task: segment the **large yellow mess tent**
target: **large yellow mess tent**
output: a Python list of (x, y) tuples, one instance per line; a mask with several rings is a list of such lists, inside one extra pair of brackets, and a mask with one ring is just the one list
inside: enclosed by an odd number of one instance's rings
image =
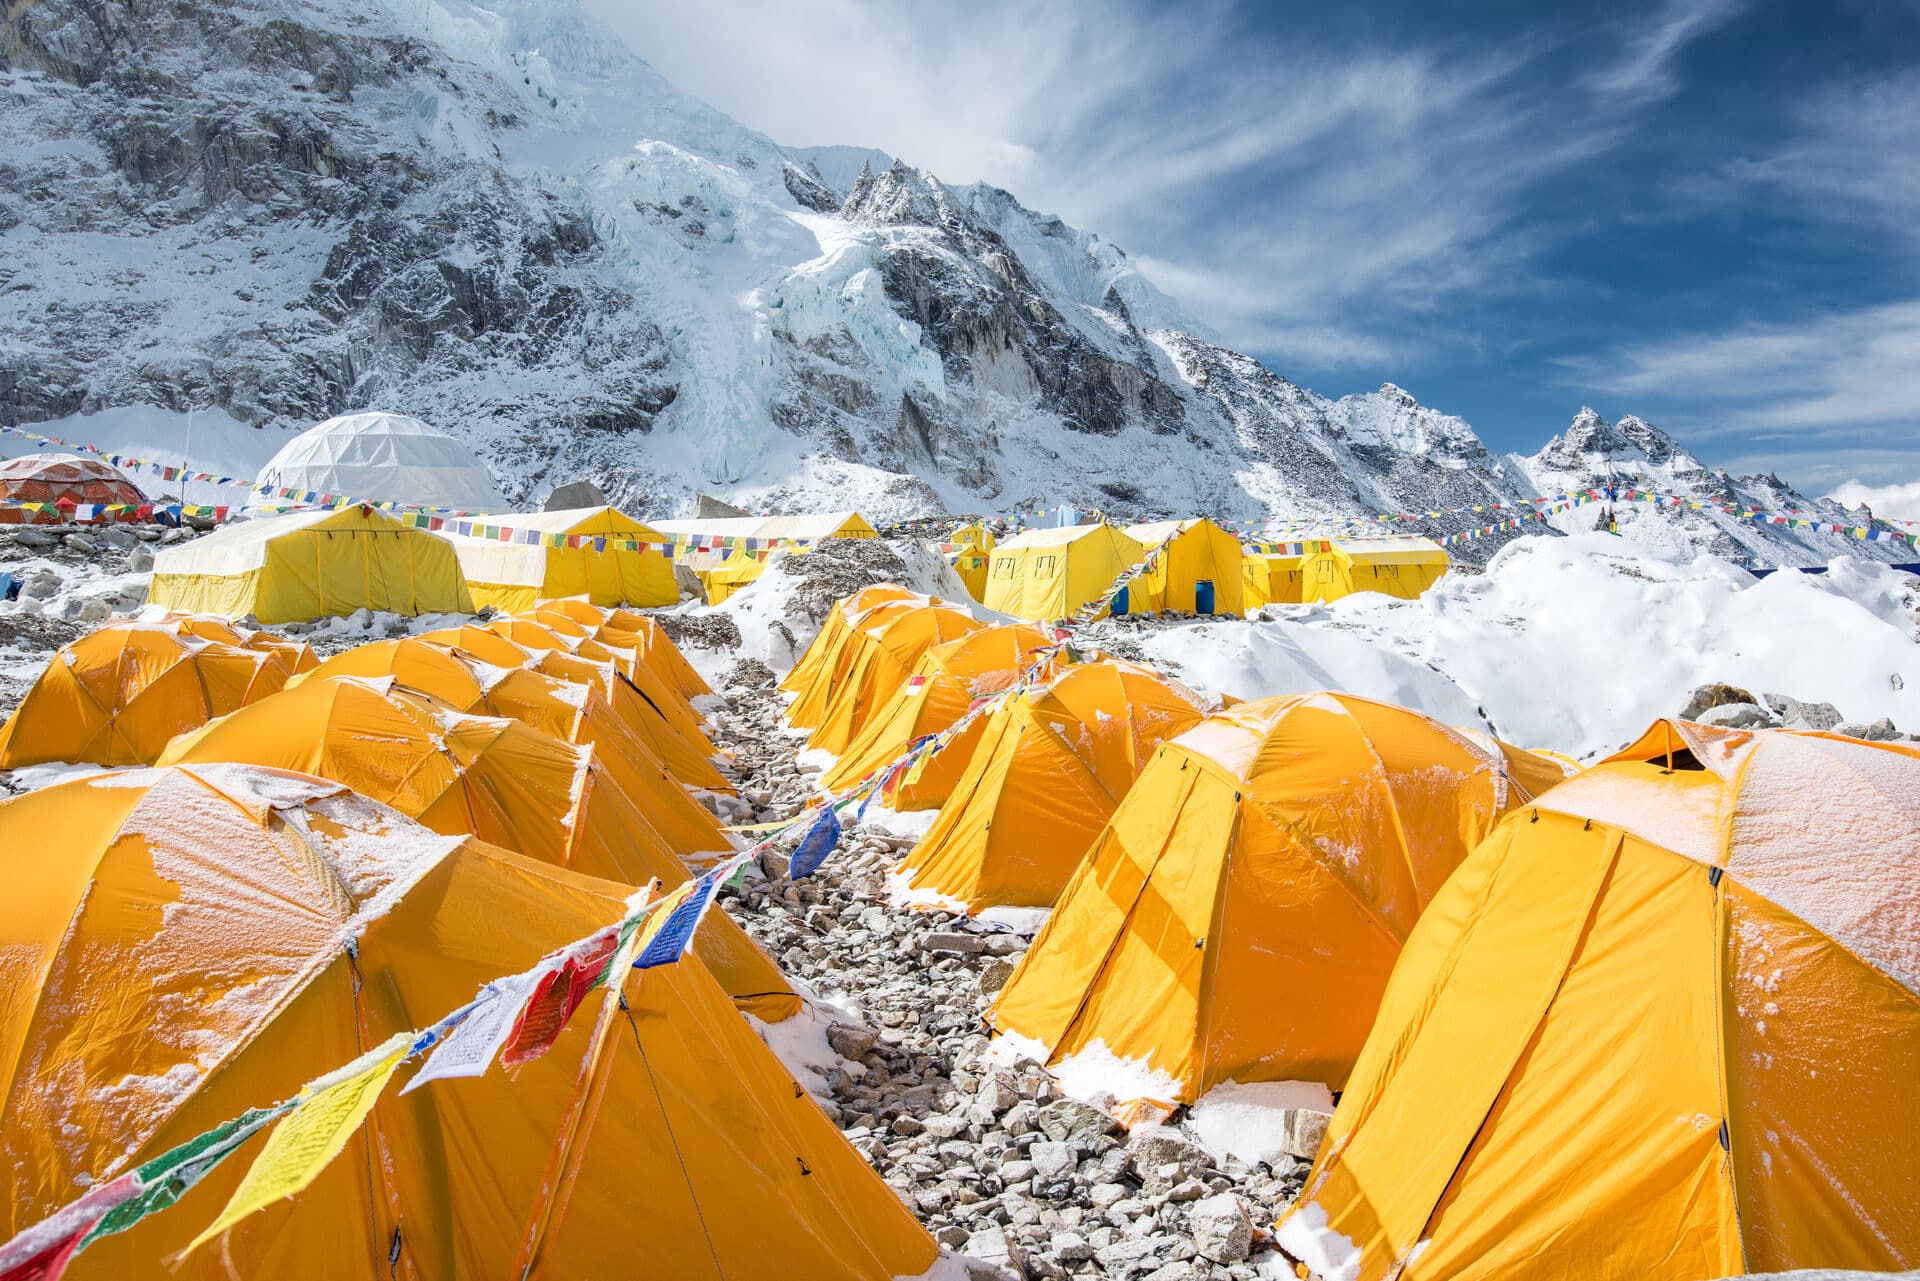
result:
[(1245, 613), (1243, 590), (1245, 552), (1237, 536), (1208, 519), (1165, 521), (1128, 526), (1124, 531), (1150, 555), (1158, 552), (1150, 569), (1129, 586), (1131, 612), (1162, 611), (1186, 614), (1239, 616)]
[(1411, 934), (1302, 1196), (1277, 1233), (1281, 1244), (1320, 1275), (1359, 1281), (1508, 1278), (1674, 1281), (1805, 1268), (1896, 1270), (1920, 1267), (1920, 1207), (1912, 1163), (1920, 1138), (1920, 754), (1909, 747), (1777, 730), (1751, 733), (1660, 721), (1636, 744), (1509, 816), (1454, 874)]
[(596, 541), (577, 546), (549, 546), (448, 534), (476, 607), (490, 606), (514, 613), (530, 611), (543, 597), (581, 597), (596, 605), (668, 606), (680, 600), (672, 563), (664, 549), (671, 537), (609, 506), (595, 508), (472, 518), (474, 524), (497, 524), (546, 536)]
[(1243, 601), (1245, 609), (1250, 612), (1265, 604), (1300, 604), (1303, 599), (1302, 566), (1306, 557), (1300, 552), (1248, 552), (1242, 561)]
[(837, 754), (845, 752), (865, 725), (909, 675), (927, 650), (980, 630), (984, 625), (960, 607), (937, 601), (922, 605), (910, 605), (896, 612), (883, 605), (857, 628), (842, 653), (839, 669), (825, 678), (830, 689), (808, 739), (809, 747)]
[(306, 621), (365, 608), (414, 615), (439, 612), (472, 613), (475, 607), (452, 544), (445, 538), (363, 506), (260, 517), (222, 527), (192, 541), (161, 549), (156, 555), (148, 600), (167, 609), (233, 618), (250, 615), (265, 623)]
[(1448, 571), (1450, 561), (1445, 549), (1428, 539), (1415, 537), (1359, 538), (1308, 541), (1300, 566), (1302, 602), (1326, 602), (1367, 590), (1403, 599), (1416, 599)]
[(1159, 744), (1203, 720), (1210, 708), (1201, 697), (1179, 683), (1136, 664), (1105, 660), (1063, 667), (1050, 682), (1013, 696), (986, 719), (982, 739), (930, 829), (904, 860), (898, 872), (904, 886), (920, 899), (972, 912), (991, 906), (1049, 907), (1073, 875), (1085, 853)]
[(1316, 693), (1244, 702), (1165, 742), (1113, 813), (990, 1013), (994, 1026), (1060, 1065), (1088, 1053), (1130, 1061), (1142, 1100), (1191, 1103), (1221, 1081), (1299, 1080), (1344, 1085), (1401, 946), (1427, 902), (1500, 816), (1562, 779), (1560, 766), (1476, 734), (1453, 730), (1412, 711), (1344, 694)]
[[(827, 789), (838, 791), (853, 785), (874, 770), (902, 758), (918, 739), (950, 729), (977, 702), (1013, 686), (1038, 660), (1036, 652), (1054, 645), (1050, 634), (1028, 623), (986, 627), (926, 651), (905, 681), (899, 684), (821, 781)], [(977, 718), (975, 723), (922, 763), (911, 783), (902, 780), (894, 790), (892, 804), (897, 809), (929, 808), (941, 804), (970, 756), (986, 718)]]
[[(1102, 596), (1128, 568), (1145, 555), (1139, 543), (1114, 526), (1102, 524), (1046, 529), (1031, 529), (998, 544), (991, 553), (985, 599), (986, 606), (1017, 618), (1033, 621), (1065, 620), (1082, 607)], [(1114, 613), (1125, 613), (1130, 603), (1117, 598), (1111, 608)]]
[[(229, 764), (59, 785), (0, 805), (0, 869), (11, 898), (1, 926), (11, 976), (0, 1006), (6, 1235), (38, 1223), (78, 1194), (248, 1111), (292, 1097), (308, 1082), (469, 1002), (479, 988), (621, 918), (631, 888), (571, 873), (465, 837), (441, 836), (330, 781)], [(286, 1279), (604, 1276), (612, 1259), (640, 1274), (686, 1281), (782, 1281), (799, 1275), (877, 1281), (925, 1272), (938, 1253), (931, 1239), (755, 1034), (695, 955), (592, 992), (546, 1054), (517, 1067), (399, 1092), (414, 1069), (404, 1066), (336, 1156), (298, 1196), (273, 1202), (177, 1262), (168, 1262), (220, 1213), (266, 1140), (258, 1134), (171, 1207), (97, 1241), (72, 1261), (69, 1278)]]
[(279, 690), (289, 678), (299, 653), (275, 648), (245, 648), (183, 634), (177, 626), (128, 623), (103, 628), (60, 647), (0, 731), (0, 770), (52, 762), (88, 763), (115, 766), (151, 763), (172, 737)]

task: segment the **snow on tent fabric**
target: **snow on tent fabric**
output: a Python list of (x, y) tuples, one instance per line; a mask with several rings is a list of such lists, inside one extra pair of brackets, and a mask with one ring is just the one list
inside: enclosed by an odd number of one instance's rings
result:
[(1024, 620), (1047, 621), (1068, 619), (1084, 605), (1101, 597), (1130, 565), (1140, 561), (1146, 553), (1137, 541), (1110, 525), (1101, 524), (1050, 529), (1030, 529), (996, 546), (990, 558), (985, 606)]
[(1158, 744), (1204, 720), (1209, 708), (1198, 694), (1150, 669), (1114, 660), (1062, 667), (1050, 683), (1015, 696), (986, 718), (982, 739), (931, 828), (902, 863), (898, 873), (908, 890), (944, 905), (962, 904), (970, 912), (993, 906), (1050, 907)]
[(391, 413), (365, 412), (332, 417), (292, 437), (269, 461), (256, 478), (256, 488), (246, 503), (249, 510), (298, 507), (303, 500), (271, 492), (279, 488), (332, 497), (474, 513), (500, 510), (506, 505), (488, 469), (469, 446), (418, 418)]
[(69, 643), (56, 652), (0, 732), (0, 770), (58, 761), (116, 766), (151, 763), (172, 737), (279, 690), (291, 676), (292, 657), (188, 636), (169, 625), (130, 623), (103, 628)]
[[(1029, 623), (987, 627), (928, 650), (832, 768), (822, 776), (823, 785), (833, 791), (846, 790), (874, 770), (901, 758), (917, 739), (946, 730), (960, 720), (974, 703), (1011, 687), (1034, 663), (1033, 653), (1053, 644), (1049, 634)], [(979, 740), (985, 717), (977, 721), (923, 763), (910, 787), (904, 779), (896, 787), (891, 802), (895, 809), (933, 808), (943, 803)]]
[(1238, 537), (1208, 519), (1188, 519), (1127, 526), (1124, 532), (1148, 552), (1160, 549), (1153, 566), (1130, 586), (1130, 610), (1239, 616), (1246, 612), (1243, 594), (1245, 553)]
[(141, 613), (136, 621), (142, 624), (166, 628), (181, 635), (219, 642), (236, 647), (266, 653), (284, 666), (290, 676), (310, 670), (320, 662), (310, 645), (304, 641), (237, 627), (231, 621), (203, 615), (184, 614), (152, 609)]
[(1300, 1080), (1341, 1088), (1353, 1066), (1395, 958), (1426, 903), (1495, 820), (1565, 777), (1560, 766), (1483, 737), (1453, 730), (1414, 712), (1344, 694), (1316, 693), (1252, 701), (1215, 716), (1162, 745), (1099, 834), (989, 1016), (999, 1032), (1039, 1044), (1071, 1090), (1076, 1057), (1115, 1056), (1133, 1067), (1139, 1098), (1190, 1103), (1221, 1081)]
[(482, 517), (488, 522), (547, 535), (608, 540), (604, 546), (558, 547), (449, 535), (476, 607), (490, 606), (514, 613), (530, 611), (541, 598), (578, 596), (596, 605), (666, 606), (679, 602), (672, 564), (662, 549), (669, 536), (616, 510), (605, 506), (592, 509)]
[[(210, 765), (57, 786), (0, 805), (0, 869), (16, 897), (5, 926), (20, 978), (0, 1013), (7, 1077), (1, 1128), (8, 1234), (34, 1224), (77, 1194), (256, 1106), (291, 1097), (306, 1081), (471, 1000), (481, 984), (531, 968), (544, 954), (620, 919), (629, 890), (468, 839), (440, 836), (334, 783), (258, 768)], [(610, 1023), (596, 1074), (597, 1107), (577, 1107), (578, 1074), (597, 1020), (576, 1016), (548, 1054), (517, 1069), (383, 1096), (341, 1154), (298, 1197), (271, 1204), (177, 1265), (183, 1281), (241, 1276), (291, 1279), (388, 1276), (443, 1277), (602, 1275), (608, 1259), (641, 1259), (648, 1275), (708, 1281), (826, 1276), (878, 1281), (927, 1269), (936, 1246), (756, 1036), (695, 955), (677, 964), (627, 975), (617, 990), (629, 1009)], [(234, 1192), (248, 1162), (219, 1165), (179, 1206), (98, 1241), (74, 1260), (70, 1279), (154, 1276)], [(513, 1264), (540, 1222), (548, 1223), (525, 1273)], [(571, 1179), (551, 1177), (556, 1142), (566, 1142)]]
[(1399, 537), (1394, 538), (1325, 540), (1316, 551), (1311, 543), (1300, 565), (1302, 602), (1326, 602), (1366, 590), (1404, 599), (1415, 599), (1447, 572), (1450, 562), (1445, 549), (1425, 538)]
[(1322, 1274), (1368, 1281), (1395, 1275), (1416, 1244), (1420, 1279), (1629, 1277), (1663, 1281), (1807, 1268), (1895, 1270), (1920, 1266), (1920, 1199), (1914, 1195), (1912, 1154), (1920, 1148), (1920, 858), (1920, 754), (1910, 747), (1778, 730), (1754, 733), (1659, 721), (1641, 740), (1505, 819), (1439, 892), (1408, 941), (1300, 1200), (1279, 1227), (1279, 1242)]
[(307, 621), (366, 608), (412, 615), (441, 612), (472, 613), (474, 606), (452, 546), (446, 539), (371, 509), (354, 507), (262, 517), (221, 528), (192, 541), (158, 551), (147, 598), (154, 604), (172, 610), (234, 618), (250, 614), (265, 623)]
[[(0, 461), (0, 504), (28, 503), (113, 504), (144, 505), (150, 501), (135, 483), (107, 461), (61, 453), (36, 453)], [(18, 506), (0, 506), (0, 523), (64, 523), (70, 518), (55, 512), (29, 513)]]
[(922, 656), (931, 648), (980, 630), (984, 625), (959, 607), (937, 601), (891, 613), (883, 606), (856, 631), (854, 639), (843, 652), (843, 672), (834, 680), (831, 694), (808, 740), (808, 747), (838, 754), (845, 752), (868, 721), (907, 678)]
[(589, 637), (614, 650), (629, 651), (680, 698), (689, 700), (713, 692), (653, 617), (622, 608), (601, 608), (577, 597), (540, 600), (532, 617), (562, 616), (582, 626)]
[(867, 617), (884, 607), (895, 609), (909, 603), (930, 604), (932, 598), (893, 584), (878, 584), (861, 589), (836, 603), (829, 611), (816, 636), (780, 684), (781, 691), (795, 696), (788, 709), (788, 720), (795, 728), (810, 728), (817, 724), (831, 691), (834, 675), (840, 671), (843, 653), (848, 646), (861, 644), (855, 635)]
[[(513, 719), (460, 714), (432, 697), (400, 688), (392, 678), (340, 677), (304, 682), (173, 741), (159, 765), (237, 763), (296, 771), (339, 782), (446, 835), (471, 835), (543, 862), (635, 886), (657, 877), (669, 888), (690, 879), (671, 842), (653, 828), (645, 807), (627, 795), (592, 752)], [(754, 1014), (776, 1022), (798, 1011), (798, 1003), (771, 962), (731, 919), (719, 913), (701, 929), (701, 953), (725, 988), (751, 1002)]]

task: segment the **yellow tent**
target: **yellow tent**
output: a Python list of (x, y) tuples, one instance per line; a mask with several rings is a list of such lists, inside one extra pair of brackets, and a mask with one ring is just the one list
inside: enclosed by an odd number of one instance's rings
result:
[[(654, 521), (652, 526), (673, 536), (675, 543), (687, 548), (681, 557), (704, 579), (705, 572), (717, 566), (727, 553), (746, 545), (736, 540), (752, 539), (767, 544), (789, 546), (804, 545), (828, 538), (870, 539), (879, 536), (870, 523), (856, 511), (844, 511), (796, 516), (756, 516)], [(695, 539), (722, 539), (718, 548), (695, 549), (688, 545)]]
[(996, 542), (992, 533), (983, 523), (974, 523), (957, 528), (944, 543), (945, 554), (972, 598), (977, 601), (984, 601), (988, 566)]
[(654, 617), (623, 608), (603, 608), (577, 598), (541, 600), (531, 615), (536, 618), (560, 616), (581, 625), (587, 635), (616, 651), (631, 651), (633, 659), (646, 666), (678, 696), (688, 700), (714, 691), (691, 665)]
[(1242, 616), (1246, 611), (1243, 598), (1244, 550), (1237, 536), (1209, 520), (1192, 519), (1133, 525), (1124, 530), (1148, 555), (1160, 549), (1153, 566), (1130, 587), (1130, 607), (1133, 612), (1162, 611), (1184, 614)]
[(489, 606), (515, 613), (530, 611), (539, 599), (549, 597), (582, 597), (598, 605), (666, 606), (680, 600), (671, 561), (659, 545), (642, 549), (620, 543), (668, 544), (670, 536), (607, 506), (595, 508), (473, 517), (473, 523), (536, 531), (542, 536), (609, 540), (601, 549), (590, 543), (576, 547), (553, 547), (448, 534), (476, 607)]
[[(845, 752), (868, 721), (907, 680), (915, 665), (928, 650), (982, 629), (983, 624), (958, 607), (937, 601), (927, 605), (911, 606), (880, 621), (868, 620), (855, 634), (866, 643), (846, 648), (843, 674), (836, 679), (819, 721), (808, 738), (808, 747), (838, 754)], [(874, 612), (874, 620), (890, 612), (884, 607)]]
[(1920, 1202), (1912, 1170), (1920, 1132), (1920, 753), (1908, 747), (1776, 730), (1751, 733), (1661, 721), (1639, 742), (1507, 818), (1456, 872), (1410, 937), (1300, 1203), (1282, 1224), (1279, 1240), (1323, 1274), (1368, 1281), (1394, 1275), (1417, 1246), (1412, 1278), (1628, 1278), (1667, 1281), (1805, 1268), (1896, 1270), (1920, 1266)]
[(266, 623), (304, 621), (366, 608), (415, 615), (438, 612), (471, 613), (475, 607), (450, 541), (365, 506), (257, 518), (223, 527), (192, 541), (158, 551), (147, 599), (167, 609), (232, 617), (251, 615)]
[(1221, 1081), (1302, 1080), (1342, 1087), (1402, 943), (1430, 897), (1498, 817), (1564, 777), (1558, 765), (1399, 708), (1343, 694), (1316, 693), (1242, 703), (1163, 744), (1098, 837), (991, 1012), (992, 1022), (1070, 1072), (1076, 1055), (1113, 1055), (1128, 1064), (1141, 1099), (1191, 1103)]
[(1050, 907), (1157, 746), (1206, 718), (1208, 708), (1198, 694), (1150, 669), (1123, 662), (1101, 661), (1064, 667), (1050, 683), (1013, 697), (987, 718), (983, 738), (934, 823), (898, 869), (904, 885), (924, 900), (968, 912), (993, 906)]
[[(1027, 623), (984, 628), (926, 651), (905, 682), (898, 685), (821, 782), (830, 790), (842, 791), (872, 771), (899, 759), (916, 740), (954, 726), (975, 702), (1012, 686), (1036, 661), (1034, 652), (1054, 645), (1050, 634)], [(976, 723), (929, 759), (912, 786), (897, 786), (892, 803), (898, 809), (932, 808), (942, 804), (977, 742), (986, 718), (976, 718)]]
[(1265, 604), (1302, 604), (1302, 566), (1305, 558), (1303, 554), (1248, 552), (1242, 561), (1244, 606), (1249, 613)]
[(866, 643), (856, 635), (869, 617), (884, 609), (893, 614), (912, 604), (928, 605), (932, 599), (892, 584), (879, 584), (862, 589), (841, 600), (830, 609), (818, 633), (780, 685), (781, 691), (795, 696), (788, 709), (788, 721), (797, 728), (810, 728), (819, 722), (847, 649)]
[(1450, 562), (1445, 550), (1429, 539), (1413, 537), (1317, 540), (1303, 544), (1307, 550), (1301, 565), (1301, 600), (1308, 602), (1330, 601), (1358, 592), (1370, 591), (1405, 599), (1416, 599), (1447, 572)]
[[(1138, 541), (1108, 524), (1030, 530), (997, 545), (991, 555), (985, 603), (989, 608), (1023, 619), (1042, 621), (1068, 619), (1082, 606), (1102, 596), (1130, 566), (1145, 555)], [(1116, 598), (1111, 612), (1123, 614), (1132, 602)]]
[[(470, 1001), (483, 983), (528, 969), (545, 954), (620, 919), (629, 888), (535, 862), (468, 838), (440, 836), (331, 782), (260, 768), (209, 765), (51, 788), (0, 805), (0, 868), (13, 896), (1, 927), (11, 973), (0, 1017), (6, 1236), (39, 1222), (78, 1195), (248, 1110), (291, 1097), (307, 1082)], [(266, 1140), (257, 1135), (173, 1205), (87, 1247), (66, 1273), (73, 1280), (173, 1275), (185, 1280), (605, 1276), (612, 1259), (644, 1275), (692, 1281), (842, 1277), (879, 1281), (928, 1269), (937, 1247), (756, 1036), (695, 956), (590, 993), (547, 1053), (518, 1067), (399, 1093), (414, 1069), (406, 1066), (311, 1186), (248, 1217), (170, 1270), (166, 1260), (214, 1221)]]
[[(460, 714), (441, 701), (400, 687), (391, 678), (340, 677), (304, 682), (174, 740), (159, 760), (160, 765), (236, 763), (296, 771), (339, 782), (446, 835), (470, 835), (547, 863), (635, 886), (657, 877), (669, 888), (690, 878), (675, 849), (586, 747), (579, 747), (513, 719)], [(728, 991), (747, 995), (754, 1013), (773, 1022), (797, 1012), (799, 1004), (767, 956), (723, 913), (701, 924), (701, 953)]]
[(725, 560), (698, 572), (708, 604), (719, 604), (763, 575), (767, 566), (767, 557), (761, 554), (738, 551), (727, 556)]
[(572, 743), (596, 746), (601, 760), (683, 856), (731, 848), (715, 819), (683, 792), (682, 785), (730, 787), (709, 761), (701, 757), (662, 720), (651, 705), (618, 682), (598, 683), (605, 671), (561, 653), (540, 657), (539, 665), (564, 674), (505, 665), (473, 652), (466, 644), (450, 645), (428, 636), (369, 643), (330, 658), (301, 681), (344, 675), (370, 677), (393, 675), (401, 686), (432, 695), (462, 712), (513, 717)]
[(116, 766), (151, 763), (172, 737), (279, 690), (289, 677), (293, 657), (265, 649), (244, 649), (179, 633), (173, 626), (126, 623), (103, 628), (67, 644), (55, 654), (0, 731), (0, 770), (58, 761)]

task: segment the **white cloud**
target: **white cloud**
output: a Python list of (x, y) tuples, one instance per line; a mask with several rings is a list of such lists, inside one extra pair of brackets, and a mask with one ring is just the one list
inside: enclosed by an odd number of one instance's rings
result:
[(1675, 65), (1678, 55), (1689, 43), (1731, 19), (1743, 7), (1739, 0), (1668, 0), (1656, 21), (1634, 33), (1628, 40), (1623, 58), (1588, 77), (1588, 86), (1596, 92), (1642, 102), (1667, 96), (1679, 89), (1679, 77)]
[(1834, 488), (1826, 497), (1850, 507), (1867, 506), (1881, 519), (1920, 520), (1920, 481), (1876, 487), (1865, 484), (1857, 480), (1851, 480)]

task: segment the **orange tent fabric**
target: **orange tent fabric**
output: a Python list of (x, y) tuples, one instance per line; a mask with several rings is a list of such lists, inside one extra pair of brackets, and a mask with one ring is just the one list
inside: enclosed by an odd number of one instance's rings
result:
[[(10, 981), (0, 999), (0, 1059), (6, 1078), (0, 1137), (8, 1235), (29, 1226), (94, 1185), (246, 1111), (290, 1097), (306, 1082), (469, 1001), (483, 983), (525, 970), (546, 953), (619, 919), (628, 890), (464, 838), (441, 836), (331, 782), (259, 768), (208, 765), (60, 785), (0, 805), (0, 871), (18, 900), (0, 922)], [(173, 1275), (191, 1281), (256, 1278), (600, 1276), (614, 1259), (676, 1281), (781, 1281), (801, 1275), (879, 1281), (928, 1269), (937, 1247), (738, 1015), (696, 956), (591, 993), (547, 1054), (516, 1069), (399, 1092), (414, 1068), (404, 1067), (341, 1152), (304, 1191), (246, 1218), (170, 1272), (162, 1262), (213, 1220), (263, 1145), (258, 1135), (172, 1207), (87, 1248), (67, 1273), (75, 1280)]]
[(835, 604), (815, 638), (780, 685), (781, 690), (794, 696), (787, 713), (789, 723), (796, 728), (811, 729), (818, 725), (841, 675), (849, 647), (857, 654), (869, 642), (860, 634), (863, 628), (931, 602), (930, 598), (889, 583), (867, 587)]
[(1628, 1278), (1667, 1281), (1805, 1268), (1895, 1270), (1920, 1266), (1920, 1209), (1911, 1162), (1920, 1140), (1920, 753), (1904, 746), (1774, 730), (1755, 733), (1660, 721), (1638, 742), (1508, 817), (1443, 886), (1409, 939), (1300, 1201), (1279, 1227), (1279, 1242), (1322, 1275), (1350, 1278)]
[[(331, 658), (299, 680), (327, 679), (339, 675), (374, 677), (392, 675), (400, 685), (432, 695), (463, 712), (512, 717), (575, 744), (596, 746), (600, 760), (635, 802), (646, 808), (653, 826), (684, 856), (730, 850), (731, 845), (714, 817), (687, 795), (671, 766), (655, 752), (644, 728), (637, 729), (596, 686), (523, 668), (502, 669), (419, 637), (362, 645)], [(543, 663), (571, 663), (567, 655), (548, 655)]]
[(1344, 694), (1316, 693), (1245, 702), (1164, 743), (1099, 835), (990, 1014), (995, 1027), (1070, 1077), (1080, 1063), (1111, 1056), (1125, 1064), (1140, 1099), (1190, 1103), (1223, 1081), (1301, 1080), (1341, 1087), (1351, 1070), (1403, 940), (1451, 872), (1505, 811), (1532, 799), (1564, 777), (1559, 766), (1479, 735), (1456, 731), (1409, 710)]
[(550, 614), (543, 619), (495, 618), (487, 627), (535, 654), (559, 653), (590, 661), (611, 664), (654, 708), (667, 724), (704, 757), (714, 756), (718, 751), (706, 736), (701, 719), (686, 700), (662, 680), (630, 650), (621, 650), (593, 639), (581, 626), (559, 615)]
[(185, 636), (168, 626), (127, 623), (104, 627), (59, 649), (0, 731), (0, 770), (58, 761), (116, 766), (150, 763), (174, 736), (280, 689), (289, 677), (290, 665), (274, 654)]
[(1160, 743), (1203, 721), (1211, 707), (1199, 694), (1149, 668), (1117, 661), (1100, 661), (1064, 667), (1050, 683), (1016, 695), (986, 718), (983, 738), (932, 826), (897, 869), (904, 887), (923, 899), (970, 912), (993, 906), (1047, 907), (1053, 904), (1115, 808)]
[(842, 656), (843, 665), (821, 715), (808, 740), (809, 747), (837, 754), (845, 752), (868, 721), (897, 687), (904, 684), (916, 663), (931, 648), (980, 630), (983, 625), (962, 609), (939, 601), (889, 615), (889, 606), (880, 607), (858, 628)]
[(714, 692), (687, 660), (657, 620), (648, 615), (624, 608), (610, 608), (598, 620), (587, 617), (587, 612), (598, 608), (577, 599), (541, 602), (542, 607), (562, 610), (569, 617), (592, 628), (596, 639), (619, 648), (630, 649), (670, 687), (688, 700)]
[[(143, 505), (151, 501), (127, 476), (103, 460), (59, 453), (37, 453), (0, 461), (0, 503), (126, 504)], [(0, 523), (61, 523), (68, 518), (54, 513), (29, 514), (16, 507), (0, 507)]]
[[(926, 651), (910, 675), (875, 713), (835, 766), (823, 776), (823, 785), (836, 792), (850, 786), (875, 769), (899, 759), (917, 739), (947, 729), (959, 721), (973, 703), (1009, 688), (1035, 663), (1033, 654), (1054, 644), (1050, 634), (1028, 623), (984, 628)], [(943, 802), (970, 756), (984, 723), (982, 718), (930, 760), (913, 788), (897, 788), (892, 803), (899, 809), (935, 808)]]
[[(654, 829), (646, 812), (618, 784), (594, 753), (512, 719), (461, 714), (435, 698), (401, 688), (392, 678), (341, 677), (303, 682), (175, 740), (157, 762), (163, 765), (237, 763), (296, 771), (340, 782), (446, 835), (471, 835), (548, 863), (636, 886), (658, 877), (668, 889), (691, 878), (672, 844)], [(751, 1001), (754, 1013), (773, 1022), (798, 1012), (798, 1004), (778, 970), (734, 922), (723, 913), (710, 915), (701, 927), (701, 952), (728, 991)]]
[(290, 676), (308, 671), (318, 665), (319, 660), (308, 643), (262, 631), (251, 631), (237, 626), (225, 619), (204, 615), (165, 613), (150, 621), (143, 613), (141, 621), (173, 629), (180, 634), (266, 653), (284, 665)]

